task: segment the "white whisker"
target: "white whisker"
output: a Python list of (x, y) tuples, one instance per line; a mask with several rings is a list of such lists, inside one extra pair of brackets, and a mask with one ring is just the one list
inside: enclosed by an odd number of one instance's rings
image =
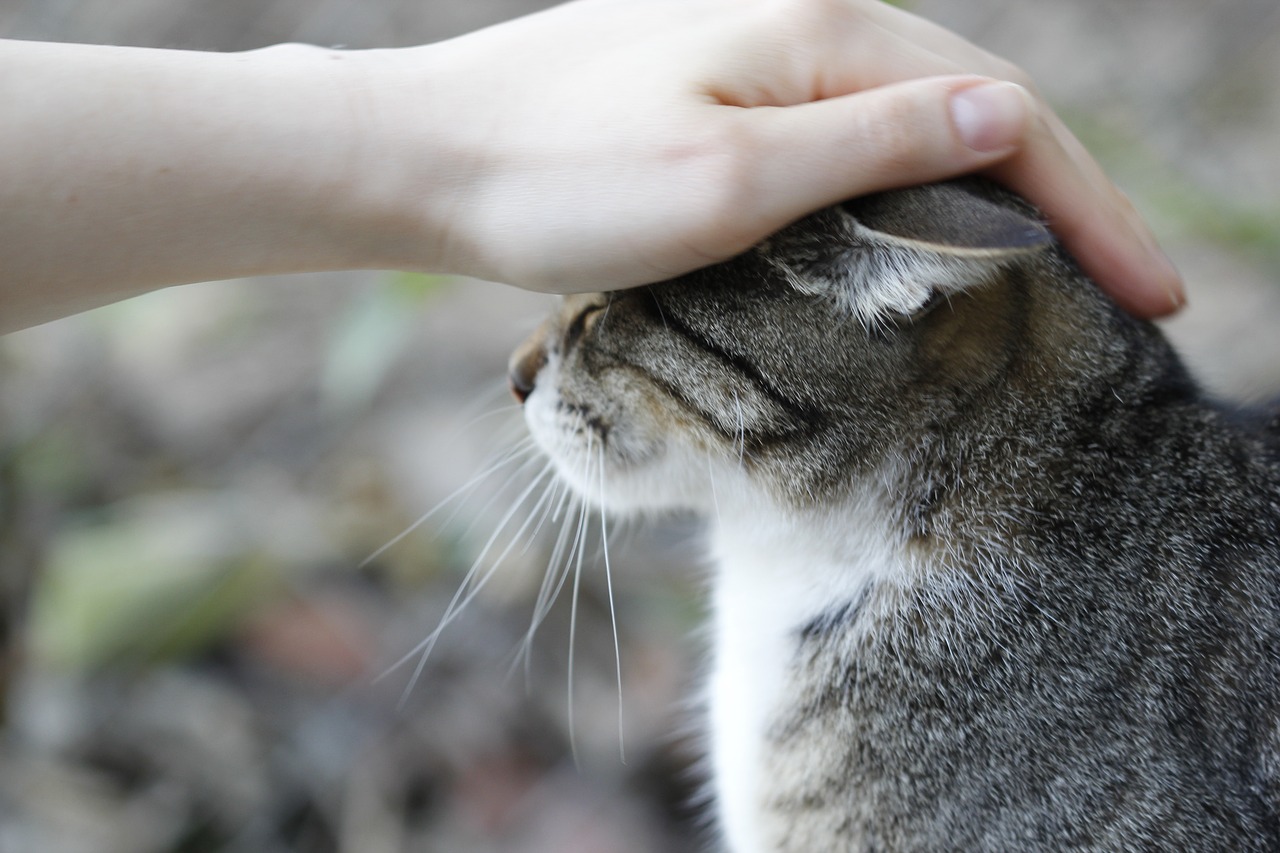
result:
[[(526, 469), (536, 466), (540, 462), (546, 462), (545, 456), (537, 452), (531, 452), (528, 458), (509, 474), (505, 482), (499, 487), (494, 489), (492, 494), (479, 506), (470, 512), (471, 520), (462, 530), (463, 534), (469, 534), (482, 519), (490, 508), (501, 499), (507, 497), (510, 489), (515, 488), (512, 484), (520, 480)], [(533, 482), (540, 480), (546, 473), (546, 465), (536, 476)], [(445, 518), (445, 522), (451, 521), (461, 508), (460, 504), (455, 513)]]
[(479, 410), (501, 398), (505, 398), (511, 406), (516, 407), (520, 405), (513, 401), (506, 383), (501, 381), (497, 381), (490, 383), (484, 383), (489, 387), (479, 393), (457, 413), (464, 428), (470, 425), (470, 419), (476, 418)]
[[(575, 545), (576, 553), (576, 561), (573, 571), (574, 576), (570, 616), (569, 645), (567, 660), (567, 719), (571, 752), (576, 767), (579, 765), (574, 714), (574, 695), (573, 688), (578, 604), (580, 596), (582, 569), (585, 554), (586, 534), (587, 501), (583, 499), (579, 528), (578, 540)], [(584, 483), (590, 483), (593, 443), (593, 434), (588, 432), (588, 441), (583, 461), (584, 467)]]
[[(521, 455), (530, 452), (534, 446), (533, 438), (528, 438), (500, 456), (498, 460), (452, 492), (402, 531), (372, 553), (359, 564), (359, 568), (364, 569), (381, 556), (419, 528), (443, 508), (449, 505), (458, 498), (473, 490), (491, 475), (512, 462)], [(521, 469), (528, 463), (527, 459), (521, 466)]]
[(654, 293), (650, 290), (649, 295), (654, 304), (663, 323), (664, 329), (669, 330), (669, 326), (662, 308), (661, 304)]
[(599, 335), (603, 336), (606, 322), (607, 321), (610, 309), (614, 301), (612, 293), (607, 300), (602, 313), (596, 327)]
[(605, 506), (605, 473), (604, 450), (602, 444), (598, 450), (599, 466), (601, 540), (606, 581), (606, 586), (614, 641), (618, 696), (618, 725), (620, 760), (625, 766), (626, 762), (624, 721), (623, 687), (619, 636), (608, 544), (608, 531)]
[[(569, 515), (562, 520), (561, 527), (548, 560), (547, 569), (540, 587), (525, 640), (527, 646), (531, 643), (536, 632), (548, 614), (564, 583), (564, 578), (573, 559), (573, 551), (565, 559), (565, 549), (578, 534), (575, 531), (571, 537), (571, 530), (575, 530)], [(579, 524), (581, 524), (581, 514), (579, 513)]]
[[(567, 514), (561, 524), (560, 530), (552, 549), (533, 609), (531, 619), (513, 665), (513, 669), (523, 655), (527, 690), (531, 684), (531, 674), (532, 648), (535, 635), (550, 612), (552, 606), (562, 590), (572, 562), (572, 554), (565, 560), (565, 550), (572, 538), (570, 532), (574, 529), (570, 518)], [(565, 494), (570, 493), (568, 487), (564, 486)]]
[[(472, 416), (460, 425), (460, 431), (466, 432), (482, 422), (500, 415), (512, 415), (521, 412), (521, 404), (512, 401), (500, 405)], [(524, 431), (524, 427), (521, 418), (513, 417), (512, 422), (518, 430)]]
[(734, 389), (733, 394), (737, 420), (738, 454), (739, 469), (743, 468), (742, 467), (745, 454), (746, 436), (746, 420), (741, 401), (736, 389)]
[[(573, 528), (573, 534), (568, 555), (564, 560), (563, 567), (558, 570), (556, 575), (558, 579), (554, 589), (550, 593), (538, 618), (538, 626), (549, 613), (551, 606), (561, 593), (572, 571), (575, 560), (579, 562), (583, 559), (584, 544), (587, 537), (587, 526), (589, 522), (588, 511), (589, 505), (584, 499), (576, 499), (576, 506), (577, 523)], [(566, 531), (568, 528), (568, 519), (566, 519)]]
[(552, 463), (548, 462), (513, 503), (470, 567), (448, 605), (436, 628), (422, 641), (379, 675), (375, 681), (381, 680), (418, 655), (419, 661), (402, 697), (403, 702), (416, 683), (435, 644), (444, 630), (456, 619), (458, 615), (477, 595), (500, 566), (502, 561), (518, 541), (520, 534), (532, 521), (536, 508), (514, 536), (512, 541), (476, 583), (475, 579), (489, 551), (516, 512), (536, 487), (553, 469)]
[[(562, 590), (573, 563), (577, 543), (584, 535), (582, 529), (586, 519), (585, 505), (567, 483), (561, 484), (557, 479), (556, 484), (562, 485), (561, 496), (551, 516), (552, 521), (559, 519), (567, 504), (577, 504), (577, 528), (571, 527), (571, 514), (566, 513), (548, 561), (547, 567), (526, 633), (513, 665), (524, 655), (526, 686), (530, 684), (530, 670), (533, 639)], [(574, 547), (565, 559), (565, 549), (570, 541), (574, 541)], [(583, 422), (579, 417), (578, 426)], [(570, 538), (571, 528), (574, 532)]]
[(558, 503), (555, 498), (556, 492), (563, 489), (567, 491), (567, 486), (557, 477), (553, 476), (547, 485), (547, 491), (543, 499), (538, 500), (539, 505), (545, 504), (538, 522), (535, 527), (526, 538), (525, 546), (521, 553), (527, 553), (540, 536), (543, 527), (548, 520), (553, 518), (553, 513), (558, 510)]

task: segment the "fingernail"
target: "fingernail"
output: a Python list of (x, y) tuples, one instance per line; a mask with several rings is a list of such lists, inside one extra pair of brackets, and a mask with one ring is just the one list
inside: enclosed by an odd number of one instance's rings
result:
[(1185, 306), (1187, 299), (1181, 276), (1172, 261), (1159, 245), (1153, 233), (1143, 224), (1134, 225), (1134, 230), (1148, 257), (1147, 271), (1151, 280), (1158, 282), (1160, 288), (1169, 303), (1166, 313), (1171, 313)]
[(961, 140), (971, 149), (985, 153), (997, 152), (1013, 147), (1021, 138), (1028, 117), (1027, 94), (1022, 87), (1010, 82), (995, 82), (976, 85), (952, 94), (950, 102), (950, 110), (953, 124)]
[(1170, 304), (1170, 312), (1177, 311), (1186, 306), (1187, 300), (1186, 292), (1183, 287), (1181, 277), (1171, 260), (1160, 249), (1154, 249), (1157, 267), (1154, 273), (1159, 279)]

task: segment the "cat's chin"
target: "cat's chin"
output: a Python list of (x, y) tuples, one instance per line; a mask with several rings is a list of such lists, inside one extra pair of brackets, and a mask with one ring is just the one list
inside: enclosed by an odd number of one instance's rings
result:
[(525, 401), (524, 416), (533, 440), (552, 461), (560, 478), (577, 494), (589, 502), (614, 514), (627, 515), (678, 511), (709, 512), (715, 504), (710, 486), (707, 458), (675, 442), (662, 430), (645, 427), (642, 416), (610, 417), (609, 424), (584, 407), (565, 404), (554, 384), (555, 372), (551, 368), (545, 382)]
[(693, 453), (663, 440), (647, 440), (633, 435), (629, 440), (614, 432), (607, 439), (583, 428), (568, 429), (556, 419), (538, 422), (536, 418), (530, 418), (531, 432), (536, 442), (551, 460), (559, 477), (578, 495), (593, 505), (602, 506), (612, 514), (623, 515), (690, 511), (700, 513), (712, 511), (714, 503), (705, 458), (700, 463)]
[(564, 447), (572, 442), (561, 440), (559, 449), (549, 452), (559, 475), (574, 491), (593, 505), (602, 506), (611, 514), (623, 516), (675, 512), (709, 513), (714, 509), (714, 497), (709, 489), (705, 459), (699, 467), (692, 455), (670, 445), (651, 449), (642, 461), (622, 461), (612, 458), (609, 449), (588, 451), (586, 447)]

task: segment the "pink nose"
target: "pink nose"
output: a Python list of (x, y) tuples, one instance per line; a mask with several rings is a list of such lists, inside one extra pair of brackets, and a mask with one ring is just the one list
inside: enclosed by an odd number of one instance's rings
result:
[(546, 362), (546, 354), (544, 348), (535, 345), (523, 348), (515, 353), (511, 361), (509, 371), (509, 383), (512, 393), (521, 404), (525, 402), (536, 386), (536, 376)]
[(523, 377), (517, 375), (513, 373), (509, 376), (509, 386), (512, 393), (520, 404), (524, 404), (535, 385), (531, 382), (526, 382)]

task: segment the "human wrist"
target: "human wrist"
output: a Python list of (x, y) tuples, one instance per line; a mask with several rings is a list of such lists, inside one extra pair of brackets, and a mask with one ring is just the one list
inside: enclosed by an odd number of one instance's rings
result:
[[(388, 149), (387, 136), (396, 130), (386, 125), (386, 91), (400, 85), (393, 75), (392, 51), (374, 50), (345, 51), (298, 44), (282, 44), (238, 55), (249, 65), (250, 77), (270, 80), (270, 88), (258, 108), (264, 112), (263, 144), (280, 148), (271, 158), (280, 164), (272, 178), (280, 183), (271, 194), (277, 220), (297, 237), (297, 244), (281, 250), (297, 256), (281, 263), (320, 269), (419, 268), (403, 247), (423, 240), (423, 217), (415, 210), (405, 184), (409, 177)], [(272, 128), (274, 109), (287, 116), (280, 127)]]
[(349, 167), (335, 189), (341, 200), (341, 215), (350, 218), (352, 230), (348, 237), (348, 251), (362, 260), (352, 266), (460, 273), (476, 272), (471, 250), (459, 221), (478, 180), (479, 143), (468, 118), (467, 76), (452, 41), (416, 47), (347, 52), (345, 108), (348, 116), (341, 131), (351, 137)]

